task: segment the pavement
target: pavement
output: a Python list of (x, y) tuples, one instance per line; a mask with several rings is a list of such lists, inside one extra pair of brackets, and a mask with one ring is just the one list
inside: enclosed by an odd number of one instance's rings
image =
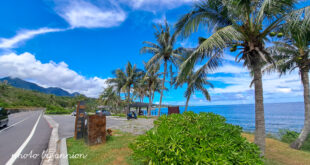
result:
[[(153, 127), (153, 119), (145, 119), (141, 118), (137, 119), (133, 119), (128, 121), (127, 119), (123, 117), (107, 116), (107, 123), (106, 128), (109, 129), (117, 129), (123, 132), (127, 132), (135, 134), (142, 134)], [(59, 139), (73, 137), (74, 135), (74, 130), (75, 116), (67, 115), (47, 115), (53, 118), (52, 119), (58, 123), (59, 123)]]
[[(41, 162), (41, 156), (43, 152), (47, 149), (50, 136), (51, 132), (51, 128), (43, 117), (43, 110), (39, 111), (34, 111), (15, 113), (9, 115), (9, 122), (7, 127), (0, 129), (0, 165), (10, 165), (12, 164), (17, 165), (39, 165)], [(17, 157), (12, 156), (14, 153)]]

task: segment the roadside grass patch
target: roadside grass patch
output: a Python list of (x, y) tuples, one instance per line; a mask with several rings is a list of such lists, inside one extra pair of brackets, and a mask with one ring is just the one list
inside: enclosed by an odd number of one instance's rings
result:
[[(310, 152), (308, 152), (297, 150), (290, 148), (289, 144), (280, 141), (272, 138), (266, 138), (266, 145), (265, 158), (267, 159), (265, 162), (266, 165), (303, 165), (310, 164)], [(248, 141), (253, 142), (254, 142), (254, 135), (252, 134), (243, 133), (242, 135), (247, 138)]]
[(45, 115), (46, 114), (69, 114), (73, 112), (73, 110), (71, 109), (66, 109), (62, 107), (58, 106), (57, 106), (50, 105), (46, 107)]
[(83, 154), (88, 156), (84, 159), (69, 159), (69, 164), (78, 165), (86, 165), (84, 164), (91, 165), (125, 165), (129, 164), (134, 165), (140, 164), (138, 162), (133, 160), (130, 156), (132, 153), (131, 149), (128, 148), (128, 144), (133, 141), (136, 137), (134, 135), (113, 130), (113, 136), (110, 136), (105, 144), (103, 144), (92, 146), (88, 146), (85, 144), (83, 139), (79, 140), (72, 138), (67, 139), (67, 144), (68, 154)]

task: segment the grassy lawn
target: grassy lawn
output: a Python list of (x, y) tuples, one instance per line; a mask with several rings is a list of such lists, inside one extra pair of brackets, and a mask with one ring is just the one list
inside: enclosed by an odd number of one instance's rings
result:
[[(277, 140), (270, 138), (266, 138), (266, 151), (265, 156), (267, 160), (266, 159), (266, 164), (269, 165), (303, 165), (310, 164), (310, 152), (300, 151), (289, 148), (289, 144), (281, 142)], [(254, 142), (254, 135), (250, 134), (243, 134), (243, 136), (247, 138), (250, 142)]]
[[(112, 165), (135, 165), (139, 164), (139, 163), (131, 159), (130, 154), (131, 156), (132, 151), (128, 148), (128, 144), (134, 140), (137, 136), (127, 133), (123, 133), (118, 131), (114, 131), (113, 136), (108, 139), (106, 144), (93, 146), (90, 147), (86, 145), (83, 140), (74, 140), (73, 138), (67, 139), (68, 154), (87, 154), (86, 159), (69, 159), (69, 163), (73, 165), (103, 165), (107, 164)], [(288, 144), (279, 141), (271, 138), (266, 138), (266, 165), (303, 165), (310, 164), (310, 152), (300, 151), (294, 150), (290, 148)], [(242, 135), (252, 142), (254, 141), (254, 135), (245, 133)]]
[(134, 140), (136, 136), (126, 133), (122, 133), (117, 131), (113, 131), (113, 136), (108, 139), (107, 140), (106, 144), (91, 146), (90, 147), (85, 144), (83, 140), (74, 140), (74, 138), (67, 139), (68, 154), (87, 154), (86, 159), (69, 159), (69, 164), (76, 165), (86, 165), (84, 164), (91, 165), (128, 165), (126, 164), (134, 165), (139, 163), (133, 161), (129, 156), (131, 155), (131, 151), (128, 147), (128, 144)]

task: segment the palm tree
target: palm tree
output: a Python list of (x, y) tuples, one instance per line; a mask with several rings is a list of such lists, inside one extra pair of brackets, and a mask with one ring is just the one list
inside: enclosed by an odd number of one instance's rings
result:
[(290, 146), (295, 149), (300, 149), (302, 145), (307, 138), (310, 133), (310, 105), (309, 82), (310, 57), (310, 47), (309, 49), (310, 41), (310, 28), (306, 32), (299, 27), (299, 28), (292, 26), (288, 26), (283, 29), (286, 35), (284, 42), (275, 42), (273, 47), (270, 50), (271, 53), (276, 62), (274, 63), (277, 65), (270, 65), (265, 69), (269, 71), (277, 70), (280, 74), (280, 76), (287, 73), (292, 71), (298, 68), (299, 72), (301, 76), (301, 80), (304, 88), (304, 99), (305, 115), (304, 126), (300, 135)]
[[(196, 90), (201, 91), (207, 100), (210, 101), (211, 99), (210, 95), (208, 91), (205, 87), (207, 85), (213, 88), (213, 86), (208, 80), (207, 82), (207, 78), (206, 74), (203, 74), (196, 71), (196, 73), (193, 69), (185, 78), (180, 81), (181, 79), (180, 78), (178, 82), (174, 77), (173, 83), (171, 84), (175, 84), (175, 88), (176, 88), (184, 84), (185, 82), (187, 85), (187, 87), (185, 91), (184, 96), (186, 97), (185, 112), (187, 111), (188, 107), (188, 105), (191, 95), (195, 93)], [(182, 56), (184, 59), (185, 60), (192, 54), (194, 50), (193, 49), (183, 48), (181, 52), (182, 52)]]
[(167, 75), (167, 68), (168, 62), (176, 66), (177, 60), (179, 60), (178, 49), (174, 49), (176, 41), (177, 33), (175, 33), (171, 34), (169, 25), (168, 24), (166, 20), (165, 22), (165, 27), (161, 26), (163, 25), (158, 25), (158, 27), (154, 27), (156, 31), (155, 36), (157, 43), (147, 42), (149, 41), (146, 41), (142, 42), (148, 46), (144, 46), (141, 50), (141, 53), (149, 53), (153, 54), (153, 57), (148, 61), (147, 66), (148, 67), (154, 64), (159, 63), (164, 63), (164, 68), (163, 79), (161, 87), (162, 87), (160, 96), (160, 100), (158, 112), (158, 116), (160, 116), (161, 105), (162, 103), (163, 92), (165, 88), (165, 79)]
[(200, 68), (198, 72), (205, 73), (207, 69), (212, 71), (219, 66), (223, 55), (222, 51), (227, 47), (231, 47), (231, 51), (240, 51), (236, 57), (236, 61), (244, 60), (244, 64), (253, 74), (254, 79), (255, 105), (255, 142), (260, 148), (263, 156), (265, 149), (265, 130), (264, 107), (263, 99), (262, 68), (263, 63), (272, 61), (268, 53), (265, 48), (265, 42), (268, 41), (268, 34), (283, 24), (288, 19), (292, 20), (299, 19), (301, 15), (308, 16), (309, 11), (305, 13), (305, 10), (310, 10), (310, 6), (300, 9), (294, 10), (297, 1), (291, 0), (231, 0), (204, 0), (196, 3), (193, 10), (189, 13), (183, 16), (175, 25), (178, 33), (179, 32), (184, 36), (188, 36), (193, 32), (198, 30), (199, 25), (207, 25), (209, 29), (213, 28), (214, 32), (211, 36), (206, 39), (200, 39), (200, 44), (196, 51), (182, 64), (179, 77), (184, 78), (192, 69), (197, 59), (203, 59), (208, 58), (208, 61)]
[[(126, 91), (127, 93), (127, 115), (130, 111), (131, 96), (130, 93), (132, 88), (136, 86), (137, 86), (139, 79), (142, 76), (143, 72), (139, 69), (137, 69), (136, 65), (132, 66), (132, 65), (129, 61), (127, 65), (126, 64), (126, 68), (124, 71), (120, 69), (115, 70), (114, 72), (117, 73), (118, 76), (115, 81), (116, 81), (118, 85), (116, 85), (117, 89), (122, 89)], [(113, 82), (112, 79), (111, 81)]]
[(118, 95), (121, 96), (122, 89), (126, 82), (126, 78), (125, 75), (124, 75), (122, 70), (119, 69), (115, 70), (111, 73), (116, 77), (108, 79), (106, 82), (109, 86), (113, 86), (115, 90), (116, 90)]
[(118, 93), (114, 88), (113, 86), (107, 86), (109, 87), (105, 88), (101, 95), (100, 94), (99, 101), (102, 101), (103, 105), (109, 106), (113, 107), (111, 108), (115, 110), (118, 108), (122, 101), (119, 95), (118, 94)]
[(151, 116), (152, 104), (153, 104), (154, 96), (155, 92), (159, 92), (161, 88), (160, 89), (161, 79), (159, 78), (161, 74), (162, 73), (159, 73), (160, 66), (157, 62), (157, 64), (154, 64), (149, 67), (142, 80), (142, 81), (146, 83), (148, 90), (149, 103), (148, 110), (148, 116)]

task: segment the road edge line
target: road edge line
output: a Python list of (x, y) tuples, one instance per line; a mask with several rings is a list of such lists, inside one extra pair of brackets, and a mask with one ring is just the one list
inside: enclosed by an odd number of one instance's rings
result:
[(21, 153), (29, 142), (33, 136), (37, 127), (38, 124), (42, 116), (43, 112), (41, 112), (41, 113), (36, 121), (36, 122), (33, 127), (30, 133), (26, 139), (22, 144), (17, 150), (6, 163), (6, 165), (11, 165), (15, 162), (17, 158)]
[(50, 137), (48, 146), (47, 150), (43, 156), (44, 156), (41, 162), (41, 165), (58, 165), (59, 163), (59, 159), (58, 161), (59, 155), (59, 145), (58, 147), (59, 137), (58, 132), (59, 124), (50, 117), (51, 116), (44, 115), (44, 117), (45, 119), (52, 128), (51, 136)]

